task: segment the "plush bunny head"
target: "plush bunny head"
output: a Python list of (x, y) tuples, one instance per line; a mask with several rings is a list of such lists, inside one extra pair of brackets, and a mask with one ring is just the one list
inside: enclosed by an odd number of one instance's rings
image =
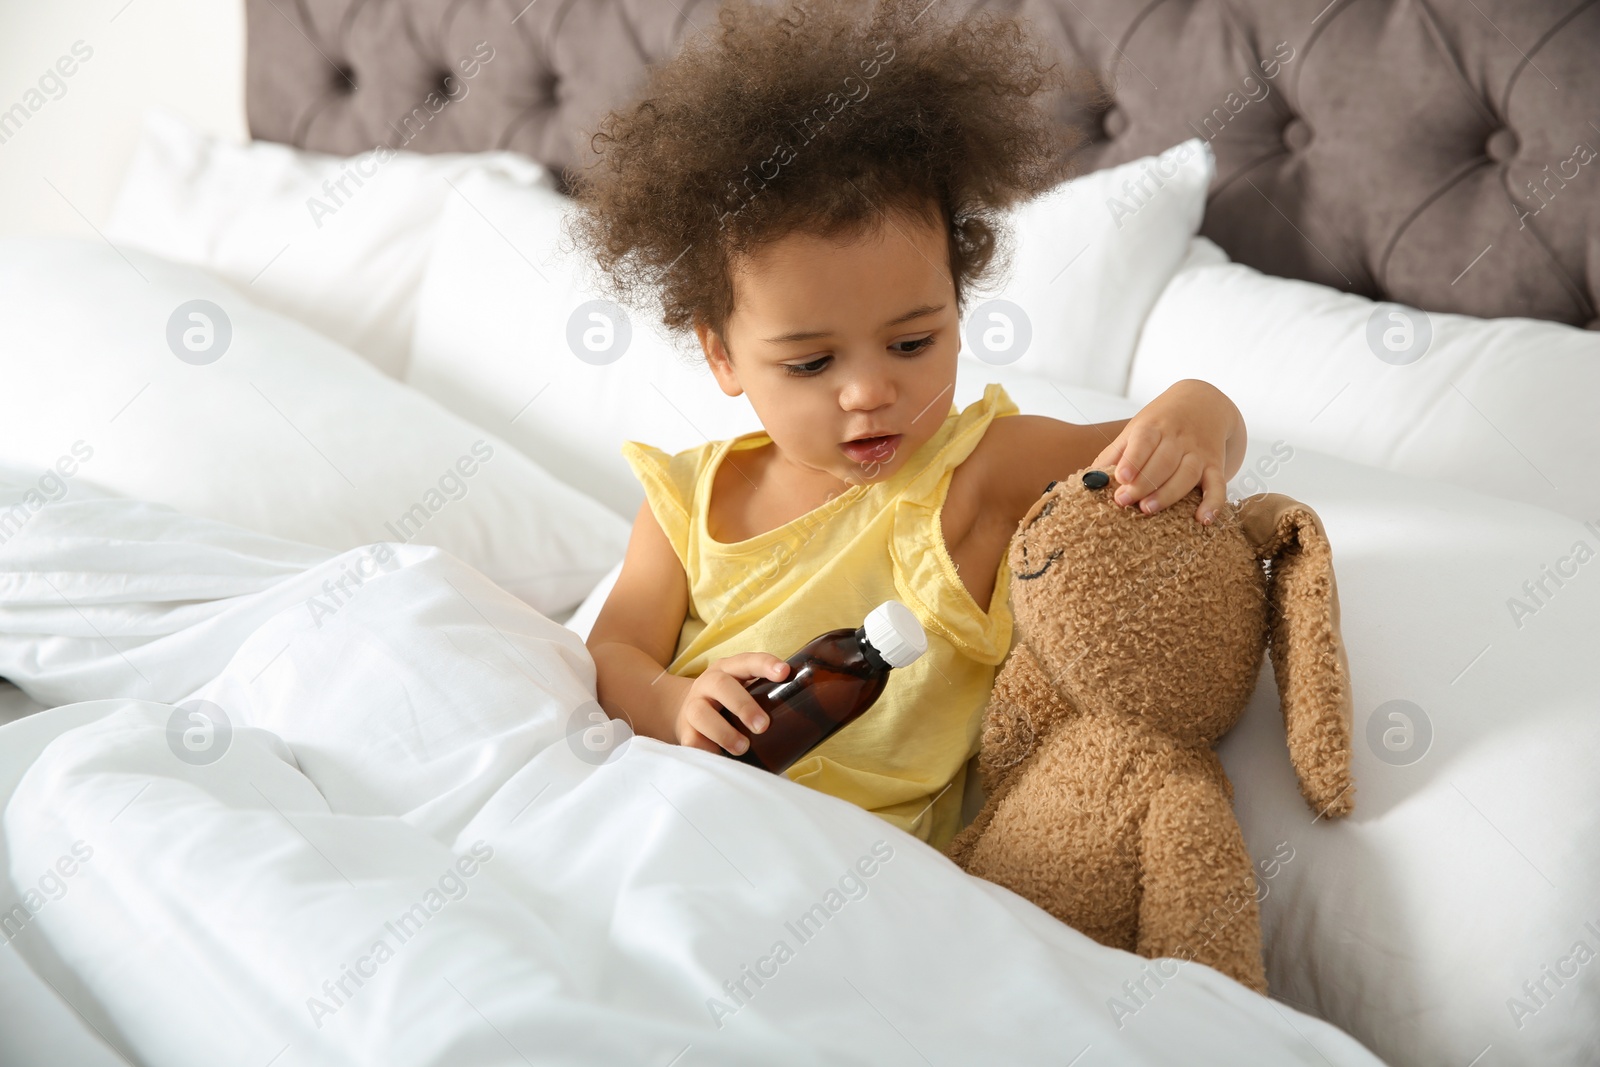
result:
[[(1260, 494), (1221, 508), (1211, 526), (1195, 520), (1199, 489), (1152, 516), (1114, 503), (1118, 482), (1112, 472), (1090, 468), (1052, 484), (1024, 517), (1010, 545), (1011, 593), (1018, 642), (1027, 645), (1055, 690), (1048, 706), (1085, 715), (1141, 720), (1183, 744), (1212, 743), (1236, 722), (1255, 688), (1263, 655), (1269, 646), (1286, 723), (1289, 749), (1304, 797), (1318, 814), (1343, 815), (1352, 809), (1349, 670), (1338, 626), (1338, 609), (1329, 544), (1314, 511), (1282, 494)], [(1028, 732), (1042, 734), (1046, 723), (1034, 722)]]

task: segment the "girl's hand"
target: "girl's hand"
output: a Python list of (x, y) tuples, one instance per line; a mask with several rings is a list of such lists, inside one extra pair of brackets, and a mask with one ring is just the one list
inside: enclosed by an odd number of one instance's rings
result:
[(1114, 465), (1118, 486), (1114, 500), (1122, 506), (1138, 506), (1150, 515), (1184, 497), (1197, 485), (1202, 486), (1202, 498), (1195, 515), (1203, 523), (1212, 523), (1217, 509), (1226, 502), (1226, 480), (1241, 464), (1246, 442), (1245, 426), (1237, 408), (1222, 392), (1206, 382), (1191, 379), (1178, 382), (1149, 403), (1127, 422), (1118, 437), (1097, 456), (1092, 466), (1109, 469)]
[(769, 718), (742, 683), (746, 680), (768, 678), (776, 680), (786, 676), (789, 666), (785, 660), (766, 653), (751, 652), (722, 658), (711, 662), (699, 676), (693, 679), (674, 720), (673, 735), (678, 744), (717, 753), (722, 749), (736, 755), (743, 753), (750, 742), (723, 718), (718, 706), (728, 709), (753, 733), (765, 731)]

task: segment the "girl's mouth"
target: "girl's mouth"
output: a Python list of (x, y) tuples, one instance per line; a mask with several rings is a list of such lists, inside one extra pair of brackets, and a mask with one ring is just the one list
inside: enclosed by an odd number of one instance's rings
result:
[(843, 443), (840, 447), (850, 459), (858, 463), (884, 463), (893, 458), (903, 435), (898, 434), (884, 436)]

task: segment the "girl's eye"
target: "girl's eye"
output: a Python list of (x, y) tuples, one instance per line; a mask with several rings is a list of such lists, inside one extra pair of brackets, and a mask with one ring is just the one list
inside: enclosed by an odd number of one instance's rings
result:
[(800, 377), (812, 376), (819, 372), (831, 357), (822, 357), (816, 360), (802, 364), (784, 364), (787, 375)]
[[(821, 371), (832, 357), (825, 356), (803, 364), (783, 364), (785, 373), (791, 376), (802, 377), (813, 376)], [(910, 356), (914, 355), (934, 342), (933, 334), (913, 341), (897, 342), (897, 344), (911, 346), (899, 350), (898, 354)]]

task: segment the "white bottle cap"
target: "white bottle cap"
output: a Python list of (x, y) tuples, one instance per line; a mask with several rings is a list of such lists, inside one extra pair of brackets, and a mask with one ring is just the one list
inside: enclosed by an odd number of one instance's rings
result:
[(867, 640), (883, 659), (894, 668), (905, 667), (927, 651), (927, 640), (923, 628), (909, 608), (897, 601), (884, 601), (866, 616), (864, 627)]

